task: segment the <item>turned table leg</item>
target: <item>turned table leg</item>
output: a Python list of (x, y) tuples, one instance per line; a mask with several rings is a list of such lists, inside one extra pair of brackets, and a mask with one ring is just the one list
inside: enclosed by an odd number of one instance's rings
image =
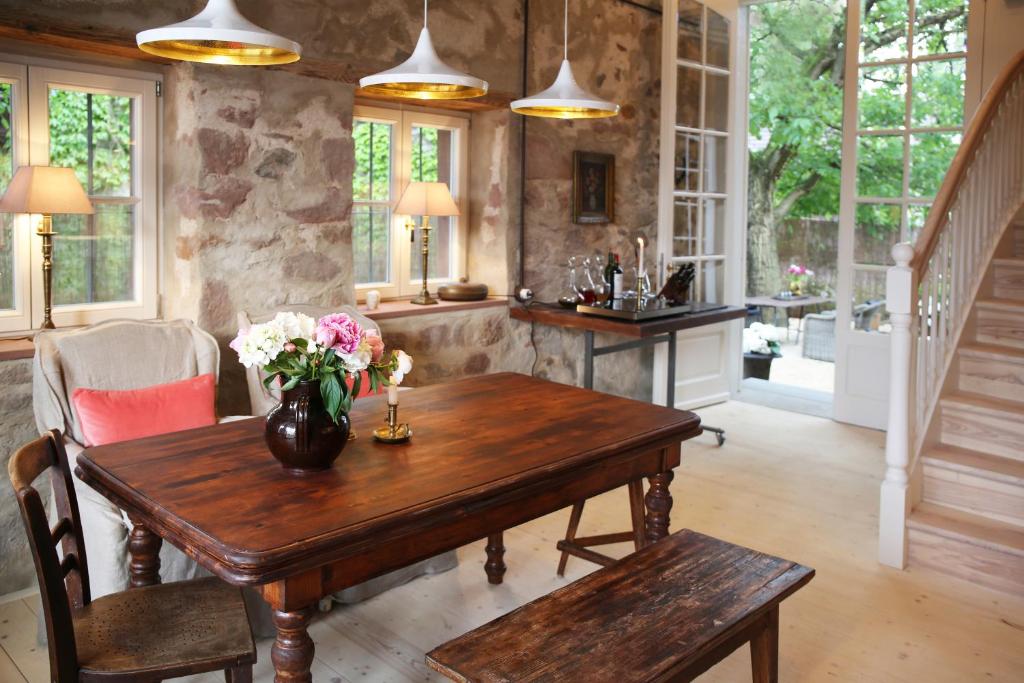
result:
[(275, 683), (312, 683), (311, 667), (314, 657), (314, 644), (307, 631), (314, 613), (314, 605), (295, 611), (272, 611), (272, 619), (278, 633), (271, 650), (271, 657), (275, 670)]
[(133, 526), (129, 536), (128, 546), (130, 554), (130, 587), (134, 588), (160, 584), (160, 550), (162, 543), (162, 538), (155, 534), (142, 524), (132, 520)]
[(505, 549), (503, 542), (503, 532), (499, 532), (494, 534), (489, 535), (486, 550), (487, 560), (484, 566), (488, 579), (488, 583), (496, 585), (501, 584), (506, 570), (506, 566), (503, 560)]
[(673, 504), (672, 498), (668, 487), (674, 476), (672, 469), (649, 477), (650, 488), (645, 497), (645, 504), (647, 512), (646, 519), (646, 534), (648, 542), (654, 542), (669, 535), (669, 513)]

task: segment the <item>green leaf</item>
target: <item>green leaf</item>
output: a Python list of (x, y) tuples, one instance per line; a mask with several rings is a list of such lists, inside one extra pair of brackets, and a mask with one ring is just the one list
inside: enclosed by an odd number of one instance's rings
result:
[(343, 391), (339, 383), (337, 374), (331, 374), (321, 380), (321, 394), (324, 401), (325, 407), (336, 424), (337, 424), (343, 397), (342, 395)]
[(301, 376), (294, 376), (289, 379), (286, 383), (282, 385), (282, 391), (286, 391), (295, 388), (301, 380)]

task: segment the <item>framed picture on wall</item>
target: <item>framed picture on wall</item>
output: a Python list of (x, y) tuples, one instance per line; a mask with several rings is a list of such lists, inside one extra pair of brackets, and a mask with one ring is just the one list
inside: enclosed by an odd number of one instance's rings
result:
[(575, 151), (573, 155), (573, 182), (572, 221), (579, 224), (608, 223), (614, 221), (614, 173), (615, 159), (614, 155), (591, 152)]

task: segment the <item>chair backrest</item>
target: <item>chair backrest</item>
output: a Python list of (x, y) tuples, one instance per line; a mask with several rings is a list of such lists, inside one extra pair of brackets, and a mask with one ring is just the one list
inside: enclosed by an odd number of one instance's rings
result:
[(220, 354), (216, 340), (191, 322), (182, 320), (149, 322), (129, 320), (113, 320), (78, 329), (43, 330), (35, 336), (36, 349), (33, 373), (33, 402), (38, 430), (59, 429), (81, 445), (84, 441), (76, 410), (70, 398), (75, 389), (81, 387), (104, 390), (130, 390), (186, 379), (208, 373), (218, 377)]
[[(37, 573), (46, 626), (52, 679), (61, 683), (78, 680), (78, 664), (72, 612), (90, 603), (88, 568), (77, 500), (61, 432), (53, 430), (20, 448), (9, 461), (8, 469), (26, 529)], [(57, 513), (56, 525), (51, 530), (41, 498), (32, 483), (43, 473), (49, 469)], [(61, 547), (61, 558), (57, 552), (58, 543)]]
[[(358, 312), (354, 306), (345, 305), (332, 307), (324, 307), (305, 304), (282, 304), (266, 312), (251, 314), (241, 310), (237, 315), (239, 330), (248, 330), (252, 324), (268, 322), (279, 312), (288, 312), (301, 313), (317, 319), (331, 313), (340, 312), (348, 314), (364, 329), (380, 330), (378, 324), (371, 319)], [(266, 373), (254, 366), (246, 369), (247, 386), (251, 405), (251, 415), (264, 415), (280, 401), (280, 391), (275, 387), (268, 389), (263, 383)]]

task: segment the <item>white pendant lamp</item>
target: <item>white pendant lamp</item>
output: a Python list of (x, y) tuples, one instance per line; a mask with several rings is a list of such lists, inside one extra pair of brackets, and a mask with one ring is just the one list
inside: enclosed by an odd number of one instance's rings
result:
[(137, 44), (142, 51), (159, 56), (178, 60), (228, 65), (274, 65), (291, 63), (300, 60), (301, 47), (298, 43), (257, 26), (242, 16), (233, 0), (208, 0), (206, 7), (197, 15), (185, 21), (163, 27), (142, 31), (137, 34)]
[(568, 58), (567, 48), (568, 34), (568, 0), (565, 0), (564, 33), (564, 55), (558, 74), (554, 82), (549, 88), (529, 97), (513, 101), (511, 105), (512, 110), (520, 114), (550, 118), (573, 119), (602, 118), (617, 116), (620, 105), (599, 98), (583, 90), (575, 80)]
[(488, 88), (487, 82), (452, 68), (442, 62), (434, 49), (427, 26), (428, 0), (424, 0), (424, 23), (415, 48), (409, 59), (394, 68), (360, 79), (360, 86), (365, 93), (413, 99), (465, 99), (486, 95)]

